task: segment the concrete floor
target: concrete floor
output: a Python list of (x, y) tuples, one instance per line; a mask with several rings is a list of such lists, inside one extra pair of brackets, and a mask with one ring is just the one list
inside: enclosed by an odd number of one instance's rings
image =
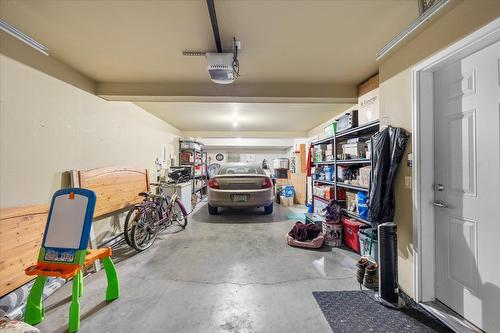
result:
[[(222, 215), (210, 216), (204, 203), (189, 217), (189, 223), (185, 231), (162, 235), (150, 250), (130, 256), (116, 264), (121, 286), (121, 298), (107, 305), (104, 300), (106, 281), (104, 272), (90, 275), (84, 281), (84, 294), (81, 300), (81, 332), (229, 332), (233, 333), (256, 332), (331, 332), (328, 324), (312, 295), (312, 291), (358, 289), (354, 275), (354, 267), (357, 255), (346, 250), (326, 247), (320, 250), (309, 250), (288, 247), (284, 237), (295, 221), (286, 219), (288, 214), (305, 210), (275, 206), (275, 213), (269, 216), (263, 215), (260, 210), (244, 211), (224, 211)], [(71, 282), (46, 300), (46, 319), (38, 326), (42, 332), (63, 332), (67, 330), (67, 320)]]

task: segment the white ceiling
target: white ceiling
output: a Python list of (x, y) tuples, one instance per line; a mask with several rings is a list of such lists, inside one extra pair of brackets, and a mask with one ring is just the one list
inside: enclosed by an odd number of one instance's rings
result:
[[(1, 0), (0, 5), (0, 17), (47, 46), (51, 55), (98, 82), (203, 82), (209, 84), (205, 59), (201, 57), (182, 57), (182, 50), (214, 50), (215, 46), (205, 0), (134, 1), (116, 0), (89, 1), (85, 0)], [(240, 83), (323, 83), (358, 84), (377, 72), (375, 53), (418, 16), (417, 0), (268, 0), (264, 1), (246, 0), (216, 0), (215, 4), (223, 45), (228, 51), (233, 36), (241, 40), (242, 48), (240, 56), (241, 72)]]
[[(182, 57), (182, 50), (212, 51), (215, 47), (207, 7), (205, 0), (134, 1), (122, 0), (67, 0), (0, 0), (0, 17), (47, 46), (52, 57), (72, 67), (96, 82), (96, 94), (110, 100), (123, 100), (134, 101), (141, 107), (183, 131), (202, 132), (243, 132), (256, 133), (289, 132), (304, 133), (347, 109), (352, 104), (335, 104), (355, 101), (356, 86), (378, 71), (375, 53), (418, 16), (417, 0), (214, 0), (224, 49), (228, 50), (233, 36), (241, 40), (242, 48), (240, 55), (241, 75), (234, 84), (222, 86), (209, 81), (204, 57)], [(231, 126), (236, 113), (238, 128)], [(322, 103), (307, 104), (314, 101)]]
[[(203, 103), (181, 102), (138, 102), (136, 104), (147, 111), (164, 120), (180, 130), (185, 131), (298, 131), (305, 132), (330, 119), (349, 108), (353, 104), (318, 104), (296, 103)], [(239, 126), (232, 126), (235, 120)]]

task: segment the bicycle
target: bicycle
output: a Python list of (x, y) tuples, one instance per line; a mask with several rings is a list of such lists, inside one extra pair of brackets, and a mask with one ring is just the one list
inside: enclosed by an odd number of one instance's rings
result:
[(154, 194), (150, 192), (142, 192), (138, 194), (144, 198), (142, 202), (133, 206), (128, 213), (124, 225), (124, 237), (127, 244), (138, 251), (143, 251), (152, 246), (158, 235), (173, 223), (177, 223), (183, 230), (187, 224), (187, 213), (176, 191), (170, 196), (165, 193), (165, 187), (178, 184), (187, 180), (187, 178), (179, 172), (174, 171), (168, 175), (173, 180), (168, 182), (152, 183), (150, 184), (157, 187), (159, 194)]

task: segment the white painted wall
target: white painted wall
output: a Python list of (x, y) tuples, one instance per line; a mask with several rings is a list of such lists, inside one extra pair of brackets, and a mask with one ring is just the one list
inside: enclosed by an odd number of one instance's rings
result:
[[(402, 127), (410, 131), (412, 127), (411, 108), (411, 75), (410, 71), (413, 66), (434, 53), (457, 41), (500, 16), (500, 1), (475, 0), (473, 1), (459, 1), (452, 9), (437, 20), (431, 23), (423, 30), (414, 36), (410, 40), (380, 62), (379, 66), (380, 80), (380, 108), (381, 116), (387, 119), (393, 127)], [(413, 263), (414, 259), (413, 252), (412, 198), (411, 189), (406, 189), (404, 178), (413, 176), (404, 159), (400, 166), (395, 185), (396, 197), (396, 204), (395, 221), (398, 225), (398, 267), (399, 283), (403, 291), (413, 297)], [(405, 154), (411, 152), (411, 142), (408, 142)]]
[[(63, 172), (74, 169), (89, 169), (106, 166), (130, 166), (149, 169), (151, 177), (155, 175), (154, 161), (156, 157), (161, 158), (161, 145), (170, 143), (180, 132), (168, 124), (129, 102), (109, 102), (0, 54), (0, 208), (40, 204), (48, 204), (53, 193), (63, 186), (68, 186), (69, 178), (64, 176)], [(102, 232), (107, 232), (108, 219), (102, 223)]]
[(246, 162), (246, 154), (255, 154), (256, 159), (255, 163), (261, 164), (264, 158), (267, 160), (271, 169), (272, 170), (273, 160), (277, 158), (288, 158), (289, 156), (286, 150), (265, 150), (247, 149), (241, 148), (243, 149), (230, 149), (232, 150), (222, 149), (218, 150), (218, 149), (213, 150), (211, 149), (206, 150), (209, 163), (220, 163), (216, 161), (215, 156), (217, 153), (221, 153), (226, 157), (222, 163), (227, 161), (227, 155), (229, 152), (233, 153), (240, 154), (241, 162)]

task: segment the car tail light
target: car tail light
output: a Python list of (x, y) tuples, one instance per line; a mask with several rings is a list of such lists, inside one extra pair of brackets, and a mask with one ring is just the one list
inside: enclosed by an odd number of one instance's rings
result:
[(262, 183), (262, 188), (271, 188), (272, 186), (272, 182), (270, 178), (264, 178), (263, 182)]
[(211, 178), (208, 183), (208, 186), (211, 188), (215, 189), (219, 189), (219, 184), (215, 178)]

